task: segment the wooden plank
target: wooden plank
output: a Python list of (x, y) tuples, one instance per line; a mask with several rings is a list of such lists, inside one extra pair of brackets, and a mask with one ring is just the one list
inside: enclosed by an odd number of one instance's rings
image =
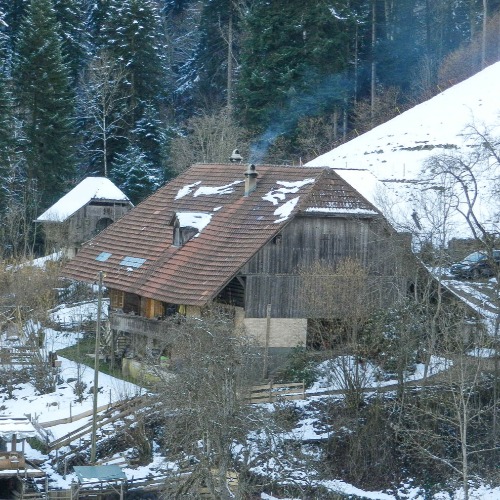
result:
[[(125, 402), (120, 402), (120, 404), (115, 407), (110, 408), (113, 412), (118, 411), (120, 412), (114, 416), (101, 415), (98, 420), (97, 425), (100, 428), (113, 422), (119, 419), (129, 415), (138, 409), (143, 402), (142, 397), (133, 401)], [(53, 442), (48, 444), (49, 449), (52, 450), (69, 444), (73, 441), (89, 433), (93, 422), (90, 422), (75, 431), (73, 431)], [(125, 406), (126, 404), (127, 410), (120, 411), (121, 407)]]
[(263, 390), (268, 390), (273, 386), (269, 384), (266, 385), (260, 385), (252, 386), (252, 387), (251, 391), (253, 392)]
[(303, 381), (299, 383), (291, 383), (277, 384), (273, 384), (272, 387), (273, 389), (280, 388), (289, 388), (298, 387), (302, 388), (304, 385)]
[(269, 384), (253, 386), (250, 392), (248, 399), (251, 404), (254, 404), (268, 402), (273, 402), (280, 398), (288, 400), (295, 400), (306, 399), (305, 387), (305, 383), (291, 383), (273, 384), (271, 381)]

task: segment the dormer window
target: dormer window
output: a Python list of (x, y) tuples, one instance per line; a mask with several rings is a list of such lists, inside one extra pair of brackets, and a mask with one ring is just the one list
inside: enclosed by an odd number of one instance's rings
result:
[(173, 220), (173, 239), (172, 244), (177, 247), (181, 247), (194, 237), (195, 237), (207, 226), (211, 219), (212, 214), (200, 212), (177, 212)]

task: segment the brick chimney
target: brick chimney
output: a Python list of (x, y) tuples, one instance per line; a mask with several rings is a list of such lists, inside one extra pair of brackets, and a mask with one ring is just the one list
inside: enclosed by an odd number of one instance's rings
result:
[(254, 164), (250, 164), (244, 174), (245, 176), (245, 191), (244, 196), (248, 196), (256, 189), (258, 172), (257, 174), (256, 168)]

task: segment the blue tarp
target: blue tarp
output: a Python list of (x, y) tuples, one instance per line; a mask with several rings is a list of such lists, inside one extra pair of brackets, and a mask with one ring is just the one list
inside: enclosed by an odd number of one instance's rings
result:
[(80, 483), (87, 482), (104, 482), (126, 480), (126, 475), (118, 465), (102, 465), (100, 466), (75, 466), (74, 470)]

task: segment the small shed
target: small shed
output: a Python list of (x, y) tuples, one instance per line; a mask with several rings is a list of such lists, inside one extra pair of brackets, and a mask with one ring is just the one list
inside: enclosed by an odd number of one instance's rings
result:
[[(24, 417), (20, 417), (16, 418), (12, 417), (0, 417), (0, 469), (5, 465), (1, 457), (18, 453), (18, 442), (21, 442), (21, 456), (24, 452), (24, 447), (25, 439), (29, 437), (35, 437), (38, 433), (28, 418)], [(7, 443), (10, 443), (10, 450), (7, 450)], [(24, 458), (22, 458), (23, 464), (24, 462)]]
[(42, 214), (34, 221), (42, 224), (45, 237), (46, 252), (50, 252), (63, 250), (68, 258), (74, 257), (83, 243), (93, 237), (128, 212), (134, 206), (128, 197), (109, 179), (104, 177), (87, 177)]
[(25, 439), (31, 437), (35, 437), (38, 433), (27, 417), (22, 417), (17, 418), (11, 417), (0, 417), (0, 498), (5, 498), (4, 494), (15, 492), (21, 498), (25, 498), (24, 495), (29, 489), (29, 482), (37, 478), (45, 478), (45, 474), (41, 469), (26, 461), (24, 454)]
[(102, 495), (108, 493), (118, 493), (121, 500), (124, 498), (124, 488), (127, 478), (125, 474), (119, 466), (115, 465), (98, 465), (96, 466), (75, 466), (74, 470), (76, 474), (78, 482), (72, 485), (72, 498), (76, 499), (90, 494), (90, 492), (95, 495)]

